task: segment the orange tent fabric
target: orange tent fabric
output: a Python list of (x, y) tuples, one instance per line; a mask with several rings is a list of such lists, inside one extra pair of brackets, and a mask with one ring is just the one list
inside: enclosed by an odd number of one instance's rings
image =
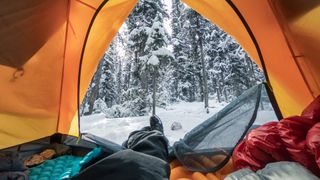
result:
[(59, 113), (59, 102), (61, 91), (61, 86), (65, 35), (66, 23), (67, 1), (58, 1), (54, 4), (49, 0), (40, 0), (15, 1), (5, 0), (0, 2), (0, 15), (1, 19), (0, 24), (0, 92), (2, 96), (0, 102), (0, 149), (36, 139), (53, 134), (56, 130)]
[[(58, 130), (58, 132), (65, 134), (78, 135), (79, 130), (78, 127), (78, 103), (81, 102), (84, 97), (92, 77), (96, 69), (98, 63), (102, 56), (123, 23), (137, 2), (137, 0), (110, 0), (108, 1), (103, 1), (95, 11), (90, 10), (93, 14), (87, 16), (84, 13), (84, 18), (91, 17), (91, 25), (89, 20), (83, 36), (82, 43), (76, 42), (67, 47), (73, 50), (70, 51), (78, 54), (69, 54), (70, 61), (65, 63), (66, 68), (64, 73), (66, 76), (63, 83), (61, 104), (60, 111), (60, 120)], [(78, 20), (79, 26), (83, 24), (83, 19), (75, 14), (75, 20)], [(78, 44), (84, 46), (79, 49), (73, 49)], [(81, 9), (74, 11), (82, 13)], [(73, 34), (73, 31), (69, 32)]]
[(77, 136), (79, 132), (78, 123), (78, 101), (80, 64), (84, 62), (81, 71), (81, 95), (85, 92), (97, 64), (112, 39), (136, 3), (136, 0), (94, 0), (59, 0), (55, 1), (43, 0), (33, 0), (17, 1), (5, 0), (0, 2), (0, 26), (0, 93), (4, 96), (0, 101), (0, 149), (12, 146), (51, 135), (58, 132)]

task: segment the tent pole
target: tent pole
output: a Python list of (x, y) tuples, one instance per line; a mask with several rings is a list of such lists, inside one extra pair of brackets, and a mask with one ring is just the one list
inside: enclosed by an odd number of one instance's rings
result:
[(283, 117), (278, 104), (274, 95), (272, 87), (270, 81), (267, 71), (267, 70), (262, 53), (258, 43), (253, 33), (245, 19), (242, 15), (238, 8), (233, 4), (232, 0), (226, 0), (226, 1), (235, 12), (238, 16), (242, 22), (246, 29), (255, 46), (260, 60), (265, 77), (266, 81), (266, 89), (269, 97), (278, 119), (282, 119)]

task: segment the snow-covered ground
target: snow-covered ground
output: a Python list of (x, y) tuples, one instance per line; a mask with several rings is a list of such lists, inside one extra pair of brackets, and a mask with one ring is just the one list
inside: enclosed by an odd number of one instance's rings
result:
[[(176, 141), (182, 138), (185, 134), (191, 130), (196, 126), (204, 121), (216, 113), (223, 108), (227, 104), (220, 104), (214, 101), (209, 101), (210, 109), (209, 107), (210, 112), (208, 115), (205, 111), (203, 107), (203, 102), (196, 102), (190, 103), (186, 102), (182, 102), (168, 106), (166, 109), (157, 108), (157, 114), (163, 122), (164, 128), (164, 132), (168, 139), (171, 145)], [(81, 117), (81, 132), (87, 132), (112, 141), (120, 144), (127, 139), (129, 133), (133, 131), (149, 125), (149, 116), (134, 117), (118, 118), (105, 118), (105, 115), (101, 113), (93, 115)], [(260, 111), (257, 117), (258, 121), (254, 124), (262, 124), (271, 120), (277, 119), (272, 111)], [(180, 122), (182, 125), (182, 129), (176, 130), (171, 130), (171, 126), (173, 122)]]

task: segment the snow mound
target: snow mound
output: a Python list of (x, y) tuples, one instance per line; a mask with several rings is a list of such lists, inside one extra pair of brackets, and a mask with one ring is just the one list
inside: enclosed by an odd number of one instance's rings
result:
[(181, 123), (177, 122), (173, 122), (171, 126), (171, 130), (178, 130), (182, 129), (182, 127)]
[(153, 55), (152, 55), (149, 60), (148, 63), (149, 64), (150, 64), (155, 66), (159, 64), (159, 60), (157, 56)]

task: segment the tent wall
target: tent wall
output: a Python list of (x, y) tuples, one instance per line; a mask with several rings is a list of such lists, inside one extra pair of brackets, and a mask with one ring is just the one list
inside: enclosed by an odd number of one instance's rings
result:
[[(78, 136), (78, 101), (82, 100), (98, 63), (107, 47), (138, 0), (58, 0), (54, 1), (46, 0), (31, 0), (17, 1), (5, 0), (0, 2), (0, 26), (0, 92), (4, 97), (0, 99), (0, 149), (52, 135), (57, 132)], [(81, 87), (79, 82), (81, 69)], [(80, 70), (82, 61), (84, 64)]]
[(0, 148), (4, 148), (50, 135), (56, 132), (58, 116), (61, 84), (66, 23), (67, 0), (59, 0), (54, 3), (50, 0), (25, 0), (21, 1), (1, 0), (0, 5), (0, 88), (1, 99), (0, 97)]
[(65, 134), (78, 135), (78, 106), (77, 102), (78, 98), (78, 84), (79, 72), (81, 55), (84, 45), (90, 23), (93, 17), (103, 0), (92, 1), (92, 0), (79, 1), (77, 0), (70, 0), (69, 3), (69, 9), (67, 22), (68, 26), (66, 34), (67, 34), (65, 55), (63, 77), (63, 82), (61, 96), (61, 102), (58, 127), (58, 132)]
[[(213, 1), (209, 0), (200, 0), (196, 2), (189, 0), (185, 0), (186, 3), (209, 19), (216, 23), (227, 32), (233, 36), (247, 51), (256, 62), (261, 65), (260, 61), (264, 62), (276, 99), (284, 117), (301, 113), (302, 108), (312, 101), (313, 97), (294, 59), (279, 22), (272, 9), (268, 1), (244, 0)], [(235, 17), (226, 6), (230, 6), (230, 4), (234, 5), (244, 18), (255, 38), (260, 49), (262, 59), (257, 58), (257, 48), (249, 44), (248, 36), (243, 36), (246, 32), (248, 35), (248, 30), (238, 25), (239, 17)], [(222, 16), (224, 14), (224, 21), (235, 22), (230, 24), (223, 22), (216, 21), (215, 19)]]
[[(99, 62), (104, 53), (125, 20), (137, 2), (137, 0), (111, 0), (107, 1), (103, 1), (91, 15), (92, 19), (87, 25), (88, 28), (86, 34), (81, 34), (83, 38), (80, 43), (71, 44), (69, 48), (75, 48), (77, 44), (83, 45), (83, 48), (75, 49), (71, 52), (77, 53), (72, 55), (68, 50), (67, 52), (71, 54), (70, 60), (70, 62), (66, 56), (66, 63), (64, 83), (62, 98), (60, 120), (58, 132), (65, 134), (78, 135), (79, 130), (78, 117), (78, 106), (82, 101)], [(85, 14), (83, 18), (78, 18), (79, 22), (79, 25), (83, 25), (83, 20), (86, 16)], [(76, 13), (74, 17), (80, 17)], [(75, 12), (84, 12), (79, 10)]]
[(109, 0), (101, 9), (91, 27), (87, 42), (84, 49), (81, 68), (80, 70), (81, 74), (80, 79), (79, 96), (79, 100), (81, 103), (83, 99), (99, 62), (103, 56), (109, 45), (112, 41), (114, 37), (138, 1), (139, 0)]
[(320, 94), (320, 63), (319, 59), (320, 45), (319, 47), (320, 41), (320, 1), (316, 0), (284, 0), (280, 1), (274, 0), (269, 0), (270, 4), (274, 11), (281, 26), (294, 59), (307, 84), (309, 89), (314, 97)]
[(304, 107), (306, 107), (313, 99), (293, 58), (287, 43), (286, 42), (283, 32), (267, 0), (259, 2), (252, 0), (242, 1), (244, 0), (238, 0), (234, 2), (244, 16), (251, 28), (257, 40), (262, 51), (263, 56), (270, 79), (270, 82), (282, 113), (284, 117), (300, 114)]

